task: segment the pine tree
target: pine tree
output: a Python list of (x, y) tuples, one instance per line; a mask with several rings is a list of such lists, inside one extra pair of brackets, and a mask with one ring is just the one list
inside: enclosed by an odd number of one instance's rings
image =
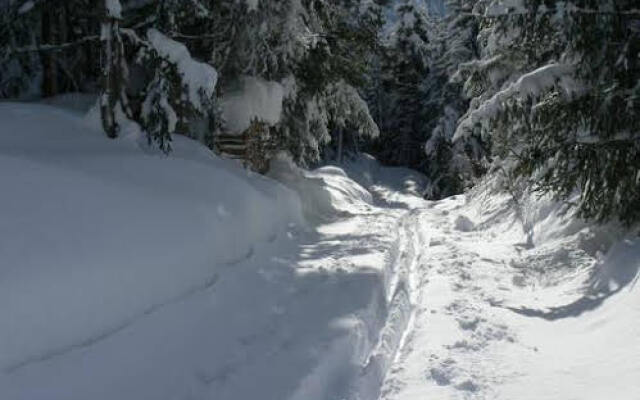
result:
[[(134, 117), (146, 131), (149, 143), (153, 143), (166, 152), (170, 151), (171, 135), (180, 134), (197, 139), (212, 148), (214, 144), (213, 138), (220, 128), (221, 124), (216, 98), (216, 88), (219, 76), (217, 70), (205, 61), (208, 57), (207, 51), (197, 44), (209, 35), (208, 28), (212, 13), (206, 1), (196, 0), (187, 1), (171, 0), (160, 0), (129, 9), (129, 24), (136, 26), (136, 30), (128, 30), (128, 38), (131, 43), (131, 51), (130, 58), (137, 71), (138, 90), (130, 90), (134, 99), (132, 108)], [(196, 54), (201, 60), (195, 59)]]
[[(368, 105), (364, 100), (361, 93), (366, 83), (366, 77), (371, 67), (372, 57), (378, 45), (378, 34), (383, 22), (380, 8), (377, 3), (364, 0), (355, 1), (344, 0), (339, 2), (328, 2), (315, 4), (312, 10), (317, 17), (322, 34), (319, 41), (311, 49), (298, 70), (301, 86), (300, 99), (307, 102), (307, 119), (314, 127), (315, 136), (313, 141), (319, 145), (330, 144), (325, 149), (325, 157), (335, 156), (338, 160), (342, 159), (345, 152), (358, 151), (358, 142), (363, 139), (369, 140), (378, 136), (379, 130), (370, 113)], [(315, 149), (309, 148), (312, 153), (317, 153)]]
[(86, 92), (95, 90), (97, 80), (100, 74), (99, 67), (100, 13), (93, 11), (91, 0), (59, 0), (35, 1), (20, 0), (6, 2), (0, 6), (0, 91), (0, 97), (48, 97), (67, 92)]
[(427, 198), (436, 199), (458, 194), (472, 185), (477, 177), (484, 173), (487, 154), (486, 146), (478, 136), (470, 135), (454, 142), (453, 140), (458, 121), (469, 107), (469, 102), (463, 94), (461, 83), (453, 79), (461, 65), (468, 63), (478, 57), (477, 38), (478, 22), (473, 13), (474, 1), (464, 0), (450, 0), (446, 3), (447, 15), (442, 22), (442, 29), (436, 38), (437, 42), (433, 49), (435, 53), (431, 76), (433, 99), (426, 106), (437, 111), (437, 120), (425, 147), (427, 158), (427, 167), (426, 172), (431, 181), (426, 194)]
[(127, 103), (125, 89), (127, 74), (127, 67), (125, 62), (124, 45), (120, 29), (120, 21), (122, 17), (122, 7), (119, 0), (104, 0), (103, 7), (103, 21), (101, 26), (102, 72), (101, 92), (99, 100), (102, 125), (108, 137), (113, 138), (118, 137), (119, 125), (116, 116), (117, 111), (126, 111)]
[(33, 28), (36, 24), (38, 17), (32, 13), (25, 16), (27, 10), (22, 10), (20, 4), (6, 2), (0, 5), (0, 98), (19, 98), (28, 96), (36, 89), (29, 83), (35, 80), (41, 69), (36, 51), (24, 51), (24, 47), (30, 46), (35, 48), (34, 43), (38, 38), (38, 33)]
[(432, 42), (429, 33), (436, 23), (428, 14), (425, 8), (417, 6), (413, 1), (404, 0), (395, 5), (396, 20), (384, 41), (380, 59), (380, 70), (381, 76), (377, 78), (379, 89), (374, 89), (380, 96), (369, 100), (372, 104), (378, 104), (377, 122), (381, 130), (381, 135), (373, 150), (382, 161), (394, 165), (400, 165), (423, 168), (425, 159), (422, 149), (429, 135), (428, 126), (430, 109), (425, 106), (425, 99), (430, 89), (424, 85), (430, 74)]
[[(510, 65), (512, 78), (505, 80), (499, 91), (479, 90), (478, 102), (459, 128), (460, 135), (474, 126), (491, 133), (496, 155), (501, 156), (503, 168), (516, 178), (531, 178), (531, 184), (543, 192), (551, 192), (564, 199), (569, 198), (577, 188), (580, 194), (579, 207), (582, 216), (602, 221), (611, 217), (617, 217), (629, 223), (640, 219), (637, 205), (640, 201), (640, 120), (638, 42), (637, 22), (640, 18), (633, 1), (569, 1), (565, 2), (528, 0), (509, 8), (497, 2), (487, 4), (483, 16), (493, 27), (495, 57), (483, 60), (485, 65)], [(519, 26), (517, 40), (513, 39), (513, 28)]]

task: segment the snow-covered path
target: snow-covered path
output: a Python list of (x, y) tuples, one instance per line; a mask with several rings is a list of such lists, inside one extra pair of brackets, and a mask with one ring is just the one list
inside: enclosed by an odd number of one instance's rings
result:
[(606, 229), (589, 227), (562, 213), (556, 205), (532, 205), (527, 217), (534, 229), (526, 234), (513, 204), (495, 199), (469, 204), (461, 197), (433, 203), (416, 213), (416, 226), (427, 240), (416, 274), (414, 320), (406, 341), (384, 382), (381, 400), (464, 399), (598, 400), (609, 398), (632, 400), (640, 397), (640, 289), (635, 286), (640, 268), (640, 239), (621, 239), (607, 234)]
[(251, 174), (186, 139), (176, 137), (171, 156), (152, 153), (134, 128), (112, 143), (78, 116), (43, 105), (0, 104), (0, 188), (0, 400), (422, 400), (426, 399), (637, 400), (640, 396), (640, 293), (637, 283), (640, 266), (640, 238), (621, 235), (621, 229), (585, 225), (550, 200), (516, 204), (491, 189), (432, 203), (419, 198), (422, 176), (405, 169), (382, 167), (368, 156), (346, 165), (303, 172), (283, 159), (271, 166), (274, 180)]
[(383, 399), (463, 398), (473, 395), (479, 398), (495, 398), (492, 388), (507, 379), (505, 368), (501, 368), (500, 361), (492, 351), (509, 351), (508, 347), (518, 346), (515, 337), (508, 324), (499, 317), (503, 310), (495, 307), (492, 289), (509, 291), (511, 275), (503, 264), (492, 257), (496, 254), (504, 254), (500, 243), (487, 243), (483, 238), (467, 232), (473, 229), (472, 223), (461, 216), (456, 216), (455, 209), (461, 205), (459, 200), (443, 202), (418, 214), (420, 228), (428, 233), (429, 241), (423, 244), (428, 248), (421, 261), (420, 269), (416, 272), (417, 286), (415, 320), (404, 347), (385, 382), (382, 394)]

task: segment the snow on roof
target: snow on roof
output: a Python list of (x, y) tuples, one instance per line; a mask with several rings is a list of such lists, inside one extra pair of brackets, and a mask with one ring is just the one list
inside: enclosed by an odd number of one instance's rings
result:
[(252, 120), (257, 118), (263, 122), (274, 125), (280, 122), (282, 111), (282, 106), (285, 95), (285, 89), (279, 82), (268, 81), (255, 77), (243, 77), (240, 82), (240, 88), (229, 92), (222, 96), (221, 103), (223, 113), (223, 117), (226, 122), (226, 126), (230, 133), (241, 133), (248, 129)]

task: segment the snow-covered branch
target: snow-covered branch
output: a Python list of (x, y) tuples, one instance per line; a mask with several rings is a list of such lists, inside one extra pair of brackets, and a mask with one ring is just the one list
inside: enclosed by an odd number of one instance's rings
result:
[[(628, 10), (616, 10), (611, 7), (599, 9), (580, 7), (573, 3), (569, 2), (558, 2), (557, 7), (548, 7), (543, 4), (536, 11), (537, 14), (550, 14), (563, 13), (603, 15), (634, 16), (640, 17), (640, 9), (635, 8)], [(527, 6), (525, 0), (495, 0), (486, 7), (484, 14), (479, 16), (490, 17), (498, 17), (508, 15), (519, 15), (530, 14), (531, 10)]]
[(156, 29), (151, 29), (147, 31), (147, 38), (152, 48), (163, 58), (175, 65), (182, 78), (183, 85), (187, 88), (189, 100), (198, 110), (202, 110), (203, 105), (202, 101), (202, 97), (211, 98), (215, 95), (215, 90), (218, 79), (218, 73), (212, 66), (194, 60), (189, 51), (184, 45), (167, 37)]
[(494, 95), (489, 99), (485, 101), (476, 109), (470, 112), (459, 124), (454, 137), (455, 141), (466, 135), (474, 125), (490, 119), (499, 113), (507, 100), (517, 97), (521, 98), (530, 97), (538, 97), (544, 92), (554, 87), (561, 89), (567, 95), (572, 95), (581, 91), (581, 85), (571, 76), (575, 68), (571, 65), (556, 63), (544, 66), (522, 76), (516, 81)]

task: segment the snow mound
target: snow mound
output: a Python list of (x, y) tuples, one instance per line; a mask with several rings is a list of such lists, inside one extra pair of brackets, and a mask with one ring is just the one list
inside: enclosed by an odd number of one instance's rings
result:
[[(495, 398), (548, 399), (563, 399), (573, 397), (596, 400), (605, 398), (634, 399), (640, 395), (640, 326), (637, 322), (640, 317), (640, 288), (637, 284), (640, 277), (640, 238), (616, 224), (598, 225), (582, 220), (575, 215), (575, 209), (553, 200), (550, 196), (542, 197), (526, 193), (515, 205), (509, 196), (488, 198), (480, 205), (478, 196), (469, 201), (469, 208), (475, 209), (484, 231), (479, 235), (491, 235), (493, 242), (514, 243), (515, 252), (495, 252), (493, 256), (481, 254), (485, 257), (501, 257), (511, 266), (513, 287), (493, 301), (513, 314), (504, 316), (507, 323), (520, 333), (517, 343), (535, 348), (534, 354), (517, 351), (504, 355), (504, 361), (511, 369), (524, 372), (519, 378), (511, 380), (496, 390), (501, 394)], [(549, 385), (535, 385), (543, 380)]]
[(257, 119), (271, 125), (277, 124), (281, 118), (283, 101), (285, 94), (285, 89), (280, 83), (276, 82), (267, 81), (254, 77), (244, 77), (240, 82), (240, 88), (229, 92), (222, 97), (221, 104), (224, 119), (228, 130), (232, 133), (240, 134), (250, 127), (252, 120)]
[(287, 154), (280, 154), (271, 161), (269, 177), (279, 181), (296, 192), (300, 197), (304, 213), (307, 220), (316, 223), (326, 222), (353, 209), (353, 207), (361, 207), (373, 204), (372, 194), (353, 180), (340, 168), (332, 166), (326, 166), (313, 171), (306, 171), (296, 166)]
[[(82, 118), (67, 111), (43, 105), (4, 104), (0, 106), (0, 184), (4, 190), (0, 203), (0, 394), (2, 400), (220, 399), (305, 399), (372, 398), (401, 341), (410, 313), (409, 270), (418, 266), (418, 248), (411, 216), (404, 208), (371, 206), (372, 194), (349, 178), (350, 170), (330, 165), (310, 172), (296, 168), (286, 156), (275, 159), (272, 174), (286, 184), (244, 171), (236, 162), (221, 160), (193, 141), (177, 136), (170, 156), (144, 145), (144, 136), (134, 124), (123, 125), (121, 138), (112, 142), (90, 127), (94, 117)], [(302, 215), (328, 221), (310, 229)], [(383, 187), (378, 175), (370, 178)]]
[(76, 346), (90, 343), (124, 326), (133, 319), (148, 312), (163, 303), (215, 281), (220, 266), (230, 265), (251, 253), (255, 244), (268, 241), (303, 223), (300, 202), (295, 194), (265, 178), (242, 171), (232, 162), (221, 160), (194, 142), (182, 137), (174, 137), (174, 152), (169, 157), (149, 150), (142, 151), (135, 140), (109, 141), (100, 132), (91, 130), (80, 117), (48, 106), (0, 103), (0, 183), (0, 302), (0, 371), (13, 371), (33, 361), (46, 359)]

